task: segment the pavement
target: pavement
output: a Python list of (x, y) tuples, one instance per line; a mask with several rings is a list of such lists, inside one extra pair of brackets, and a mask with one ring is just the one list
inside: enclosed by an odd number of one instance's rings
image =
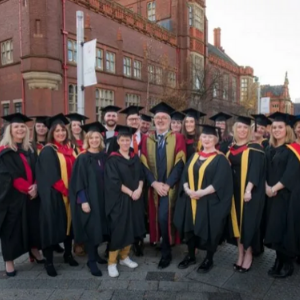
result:
[[(233, 271), (232, 266), (236, 259), (237, 251), (236, 247), (224, 243), (219, 249), (215, 256), (213, 269), (207, 274), (200, 274), (196, 272), (198, 264), (185, 270), (179, 270), (176, 265), (184, 258), (186, 247), (182, 245), (173, 249), (173, 262), (166, 270), (157, 270), (157, 264), (160, 258), (160, 253), (152, 247), (146, 245), (144, 257), (131, 257), (139, 263), (139, 268), (131, 270), (124, 266), (118, 266), (120, 274), (119, 278), (113, 279), (108, 276), (106, 265), (99, 265), (104, 275), (99, 278), (92, 277), (86, 266), (86, 258), (76, 258), (80, 263), (80, 267), (71, 267), (63, 263), (62, 255), (55, 255), (55, 265), (59, 275), (54, 278), (48, 277), (44, 270), (43, 265), (28, 262), (28, 255), (24, 255), (15, 261), (18, 274), (13, 278), (7, 278), (4, 271), (3, 259), (0, 252), (0, 300), (91, 300), (95, 299), (100, 300), (180, 300), (251, 300), (255, 299), (274, 300), (292, 300), (300, 299), (300, 267), (295, 264), (295, 271), (292, 277), (282, 280), (270, 278), (267, 274), (268, 269), (274, 264), (274, 251), (266, 250), (260, 258), (255, 258), (251, 269), (248, 273), (242, 274)], [(204, 257), (204, 252), (199, 251), (196, 260), (200, 263)], [(99, 247), (99, 254), (104, 253), (104, 247)]]

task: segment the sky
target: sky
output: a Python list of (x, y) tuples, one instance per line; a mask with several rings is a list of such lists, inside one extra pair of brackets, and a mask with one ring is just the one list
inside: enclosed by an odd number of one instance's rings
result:
[(258, 76), (261, 84), (280, 85), (284, 83), (285, 73), (287, 70), (290, 86), (290, 95), (293, 102), (296, 98), (300, 98), (300, 0), (206, 0), (207, 9), (206, 14), (208, 19), (209, 37), (209, 42), (213, 44), (213, 28), (221, 27), (221, 45), (229, 56), (237, 63), (242, 66), (248, 65), (252, 67), (256, 76)]

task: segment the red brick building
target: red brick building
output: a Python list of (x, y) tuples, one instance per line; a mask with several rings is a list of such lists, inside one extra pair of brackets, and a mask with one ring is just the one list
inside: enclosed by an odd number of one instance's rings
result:
[(291, 100), (289, 92), (289, 82), (287, 73), (286, 72), (284, 83), (283, 85), (278, 85), (274, 86), (270, 85), (265, 85), (261, 86), (261, 97), (269, 97), (270, 99), (270, 113), (273, 113), (278, 111), (281, 112), (285, 113), (294, 114), (294, 105), (292, 101)]
[(85, 89), (85, 113), (93, 120), (100, 117), (100, 108), (112, 103), (123, 107), (130, 104), (141, 104), (149, 108), (153, 102), (167, 95), (183, 94), (187, 102), (195, 90), (194, 86), (198, 84), (191, 66), (205, 70), (209, 64), (216, 65), (229, 75), (219, 84), (220, 90), (228, 87), (227, 94), (220, 93), (214, 96), (230, 107), (239, 103), (240, 97), (240, 83), (243, 75), (252, 76), (254, 70), (239, 66), (225, 54), (221, 46), (220, 37), (215, 30), (215, 45), (208, 45), (208, 24), (205, 11), (205, 1), (199, 0), (162, 0), (150, 1), (122, 0), (116, 1), (98, 0), (0, 0), (0, 47), (1, 51), (0, 64), (0, 93), (1, 115), (21, 111), (29, 115), (42, 114), (50, 115), (60, 112), (71, 112), (76, 110), (77, 97), (76, 90), (76, 10), (83, 10), (85, 17), (85, 40), (97, 39), (96, 61), (97, 85)]

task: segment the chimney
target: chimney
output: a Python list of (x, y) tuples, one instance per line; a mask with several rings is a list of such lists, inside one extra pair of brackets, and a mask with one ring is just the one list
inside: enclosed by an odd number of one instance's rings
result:
[(221, 28), (215, 28), (214, 31), (214, 46), (218, 48), (218, 49), (222, 49), (221, 44)]

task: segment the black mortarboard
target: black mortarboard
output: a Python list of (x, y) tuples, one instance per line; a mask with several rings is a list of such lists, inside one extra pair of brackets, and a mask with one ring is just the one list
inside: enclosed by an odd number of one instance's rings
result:
[(107, 130), (101, 123), (97, 121), (98, 122), (95, 122), (87, 124), (81, 126), (82, 130), (86, 132), (87, 134), (90, 131), (95, 131), (100, 133), (108, 131)]
[(225, 122), (229, 119), (233, 117), (232, 116), (228, 114), (221, 112), (218, 113), (210, 117), (209, 119), (215, 122), (222, 122), (226, 121)]
[(300, 122), (300, 115), (295, 115), (291, 123), (292, 128), (297, 122)]
[(145, 114), (141, 114), (141, 119), (146, 122), (151, 122), (152, 121), (152, 117)]
[(76, 113), (70, 113), (72, 114), (64, 115), (72, 121), (77, 121), (82, 123), (83, 125), (85, 121), (85, 120), (89, 119), (89, 118), (83, 115)]
[(31, 118), (35, 119), (35, 123), (41, 123), (45, 124), (46, 120), (50, 117), (48, 116), (32, 116), (29, 118)]
[(199, 124), (199, 126), (201, 126), (203, 128), (202, 131), (203, 134), (214, 135), (218, 137), (219, 135), (219, 128), (217, 127), (205, 124)]
[(53, 126), (57, 124), (61, 124), (68, 125), (69, 123), (68, 119), (61, 113), (54, 116), (50, 117), (46, 120), (46, 125), (49, 129)]
[(258, 125), (266, 127), (272, 123), (265, 115), (261, 114), (252, 114), (252, 116), (253, 116), (255, 120), (255, 124)]
[(150, 111), (151, 113), (156, 114), (162, 112), (160, 113), (165, 113), (169, 115), (171, 115), (175, 110), (170, 106), (164, 102), (160, 102), (160, 103), (151, 108)]
[(198, 120), (202, 117), (207, 115), (206, 114), (199, 111), (193, 108), (188, 108), (188, 109), (181, 111), (186, 114), (187, 117), (192, 117), (196, 120)]
[(118, 113), (124, 114), (128, 115), (127, 116), (135, 114), (139, 115), (139, 111), (143, 109), (145, 107), (140, 106), (136, 106), (133, 105), (129, 106)]
[(183, 121), (183, 120), (185, 117), (186, 116), (182, 113), (178, 111), (176, 111), (171, 114), (171, 118), (172, 120)]
[(137, 128), (129, 127), (130, 126), (117, 125), (115, 129), (115, 131), (117, 131), (119, 136), (122, 135), (130, 136), (134, 134), (137, 130)]
[(121, 108), (117, 106), (112, 105), (108, 105), (108, 106), (101, 108), (101, 110), (103, 113), (112, 112), (118, 112), (123, 108)]
[(8, 115), (2, 117), (2, 119), (3, 119), (9, 123), (26, 123), (32, 121), (32, 119), (20, 113), (16, 113)]
[(276, 112), (272, 114), (268, 117), (271, 119), (273, 119), (273, 121), (283, 122), (287, 124), (288, 126), (292, 122), (293, 118), (294, 117), (286, 113)]
[(248, 126), (251, 126), (251, 122), (253, 119), (249, 117), (245, 116), (237, 115), (235, 113), (235, 115), (237, 118), (235, 122), (239, 122), (244, 124)]

